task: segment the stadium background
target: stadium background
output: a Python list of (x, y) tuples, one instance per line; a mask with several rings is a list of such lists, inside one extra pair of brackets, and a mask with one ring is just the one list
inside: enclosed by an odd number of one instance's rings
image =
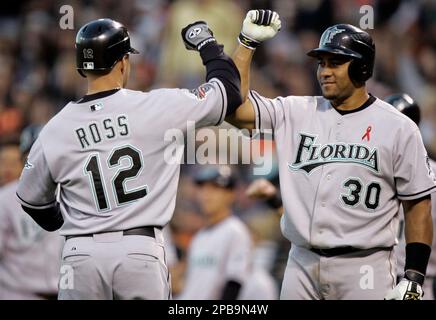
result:
[[(319, 36), (326, 27), (335, 23), (349, 23), (358, 25), (361, 17), (359, 7), (369, 3), (374, 9), (374, 29), (369, 31), (375, 40), (377, 52), (374, 77), (368, 82), (369, 92), (381, 98), (395, 92), (407, 92), (420, 104), (423, 113), (421, 127), (424, 142), (432, 159), (436, 156), (436, 16), (436, 0), (376, 0), (372, 1), (308, 0), (281, 1), (241, 0), (178, 0), (74, 1), (37, 0), (1, 3), (0, 15), (0, 146), (18, 138), (25, 127), (44, 124), (69, 101), (78, 99), (85, 93), (86, 83), (75, 70), (74, 38), (79, 27), (90, 20), (107, 16), (125, 24), (131, 32), (133, 46), (142, 53), (132, 57), (132, 74), (127, 88), (146, 91), (160, 87), (175, 87), (194, 88), (204, 80), (204, 69), (197, 55), (186, 51), (180, 37), (181, 28), (192, 21), (206, 20), (219, 41), (224, 44), (226, 53), (232, 53), (247, 9), (271, 8), (280, 14), (283, 28), (277, 37), (261, 46), (256, 52), (253, 66), (252, 87), (268, 97), (292, 95), (318, 95), (319, 90), (315, 75), (316, 64), (304, 54), (318, 44)], [(277, 215), (262, 202), (249, 199), (243, 193), (253, 178), (251, 165), (234, 165), (233, 169), (239, 179), (234, 212), (246, 222), (259, 239), (257, 252), (260, 263), (279, 282), (282, 276), (288, 245), (279, 234)], [(176, 211), (171, 226), (174, 251), (173, 263), (175, 279), (174, 288), (177, 292), (178, 266), (192, 236), (204, 223), (195, 196), (195, 186), (190, 178), (197, 169), (196, 165), (183, 165)], [(59, 8), (66, 4), (74, 8), (74, 30), (61, 30)], [(0, 186), (8, 182), (0, 169)], [(274, 146), (267, 142), (265, 152), (273, 151)], [(273, 180), (277, 178), (274, 170), (266, 177)]]

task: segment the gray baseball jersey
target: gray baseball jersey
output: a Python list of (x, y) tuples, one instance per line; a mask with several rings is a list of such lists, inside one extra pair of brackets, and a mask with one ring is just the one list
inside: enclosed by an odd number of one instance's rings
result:
[(76, 235), (121, 230), (144, 226), (163, 226), (168, 223), (173, 213), (178, 183), (181, 154), (171, 163), (165, 161), (165, 153), (174, 149), (175, 139), (164, 140), (170, 129), (178, 129), (186, 133), (188, 120), (196, 121), (196, 127), (216, 125), (222, 122), (226, 113), (226, 102), (225, 88), (219, 80), (215, 78), (191, 91), (184, 89), (159, 89), (148, 92), (143, 92), (121, 89), (109, 95), (96, 94), (83, 101), (69, 103), (42, 130), (29, 155), (27, 163), (23, 171), (17, 193), (20, 202), (29, 207), (42, 208), (54, 205), (56, 184), (60, 184), (60, 207), (65, 222), (60, 231), (60, 235)]
[(400, 200), (410, 200), (420, 198), (436, 190), (435, 178), (430, 166), (418, 127), (410, 119), (379, 99), (371, 97), (366, 104), (355, 110), (342, 114), (332, 107), (329, 101), (322, 97), (304, 97), (292, 96), (267, 99), (252, 91), (249, 96), (256, 112), (256, 127), (261, 130), (272, 129), (277, 146), (282, 199), (285, 211), (281, 223), (283, 233), (293, 244), (304, 247), (330, 248), (344, 246), (351, 246), (364, 249), (393, 246), (396, 242), (396, 237), (398, 226)]
[[(436, 290), (436, 230), (433, 233), (433, 242), (431, 255), (429, 261), (427, 268), (426, 279), (424, 283), (423, 289), (425, 294), (423, 299), (436, 299), (436, 294), (432, 291)], [(406, 246), (404, 230), (404, 217), (402, 208), (401, 208), (399, 229), (398, 230), (398, 244), (395, 248), (395, 253), (397, 260), (397, 275), (401, 276), (404, 274), (405, 258), (405, 246)], [(436, 226), (436, 197), (432, 194), (432, 213), (433, 225)], [(430, 159), (430, 163), (434, 172), (436, 169), (436, 162)], [(432, 287), (435, 286), (435, 289)]]
[(44, 296), (57, 294), (57, 283), (62, 247), (64, 240), (57, 232), (51, 233), (45, 231), (41, 228), (32, 220), (28, 214), (24, 212), (18, 202), (10, 200), (15, 197), (18, 180), (0, 188), (0, 299), (42, 299)]
[(230, 216), (216, 225), (203, 229), (195, 235), (189, 247), (188, 258), (187, 274), (183, 290), (178, 299), (209, 300), (215, 300), (220, 299), (225, 285), (230, 279), (241, 283), (244, 287), (244, 283), (249, 274), (250, 267), (252, 243), (248, 229), (237, 217)]

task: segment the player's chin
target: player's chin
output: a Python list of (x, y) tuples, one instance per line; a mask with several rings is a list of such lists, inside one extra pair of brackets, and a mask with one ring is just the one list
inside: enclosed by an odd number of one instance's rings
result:
[(325, 99), (330, 100), (334, 100), (338, 97), (337, 93), (331, 90), (326, 90), (322, 89), (322, 94)]

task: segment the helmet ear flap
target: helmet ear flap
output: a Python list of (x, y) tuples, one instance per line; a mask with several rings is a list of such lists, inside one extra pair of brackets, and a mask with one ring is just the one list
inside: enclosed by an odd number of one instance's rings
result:
[(363, 61), (355, 59), (352, 59), (352, 60), (349, 67), (348, 72), (350, 78), (353, 82), (362, 83), (363, 83), (368, 80), (371, 76), (368, 65)]

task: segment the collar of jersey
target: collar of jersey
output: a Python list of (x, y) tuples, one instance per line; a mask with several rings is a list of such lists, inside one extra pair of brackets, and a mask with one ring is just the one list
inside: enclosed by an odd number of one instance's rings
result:
[(344, 115), (361, 111), (365, 109), (375, 102), (376, 100), (376, 99), (373, 95), (369, 93), (369, 97), (366, 101), (365, 103), (364, 103), (359, 107), (355, 109), (351, 110), (339, 110), (334, 107), (333, 107), (339, 114)]
[(76, 102), (78, 104), (88, 102), (94, 100), (103, 98), (114, 94), (120, 90), (120, 88), (114, 88), (116, 89), (112, 89), (95, 93), (93, 94), (83, 96), (83, 97)]

